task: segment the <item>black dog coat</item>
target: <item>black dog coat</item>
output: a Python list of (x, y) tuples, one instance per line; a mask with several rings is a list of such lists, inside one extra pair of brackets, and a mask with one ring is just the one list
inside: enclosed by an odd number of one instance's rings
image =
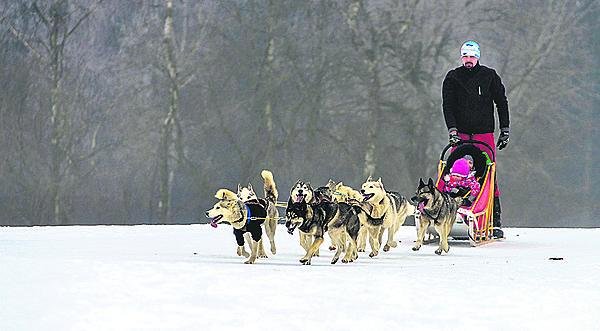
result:
[(257, 242), (261, 239), (262, 235), (262, 230), (261, 226), (264, 222), (267, 215), (266, 208), (258, 201), (249, 201), (243, 204), (245, 205), (247, 212), (247, 216), (246, 223), (243, 228), (233, 230), (238, 246), (244, 246), (244, 233), (250, 232), (252, 239)]

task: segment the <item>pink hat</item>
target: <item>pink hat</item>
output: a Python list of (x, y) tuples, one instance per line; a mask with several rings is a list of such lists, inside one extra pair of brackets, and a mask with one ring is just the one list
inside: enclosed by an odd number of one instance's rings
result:
[(462, 177), (468, 177), (470, 171), (470, 167), (468, 162), (466, 158), (462, 158), (455, 161), (450, 171), (452, 175), (456, 175)]

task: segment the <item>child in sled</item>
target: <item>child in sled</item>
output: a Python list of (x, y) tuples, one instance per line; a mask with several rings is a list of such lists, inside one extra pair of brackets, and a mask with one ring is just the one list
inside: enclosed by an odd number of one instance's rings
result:
[(448, 175), (444, 176), (444, 184), (443, 191), (450, 194), (453, 197), (463, 196), (464, 198), (462, 206), (470, 207), (475, 200), (480, 190), (480, 185), (471, 169), (469, 162), (466, 158), (462, 158), (455, 161)]

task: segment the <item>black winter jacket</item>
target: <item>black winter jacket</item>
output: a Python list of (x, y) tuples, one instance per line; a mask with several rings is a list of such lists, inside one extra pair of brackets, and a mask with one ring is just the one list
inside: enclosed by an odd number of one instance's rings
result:
[(442, 85), (443, 112), (447, 128), (457, 128), (459, 132), (468, 134), (483, 133), (493, 133), (495, 128), (494, 111), (495, 102), (499, 118), (500, 128), (509, 128), (509, 117), (508, 104), (504, 87), (499, 76), (493, 69), (478, 64), (471, 69), (462, 66), (448, 72)]

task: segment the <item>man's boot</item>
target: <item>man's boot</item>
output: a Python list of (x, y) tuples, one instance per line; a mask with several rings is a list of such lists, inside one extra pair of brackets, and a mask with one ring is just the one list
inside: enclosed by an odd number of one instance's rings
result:
[(499, 197), (494, 197), (493, 212), (493, 237), (496, 238), (503, 238), (504, 236), (503, 232), (501, 229), (501, 208), (500, 201)]

